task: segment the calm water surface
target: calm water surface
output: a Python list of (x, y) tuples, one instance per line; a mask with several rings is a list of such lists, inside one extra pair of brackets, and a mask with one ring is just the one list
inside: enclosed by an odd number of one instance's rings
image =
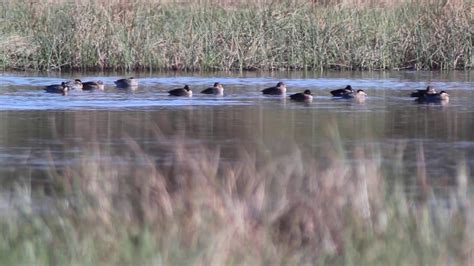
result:
[[(369, 145), (381, 150), (385, 163), (389, 168), (394, 150), (405, 144), (404, 166), (407, 170), (404, 177), (416, 176), (416, 150), (424, 148), (429, 179), (453, 178), (460, 160), (466, 160), (468, 167), (474, 171), (474, 83), (470, 72), (455, 72), (446, 74), (431, 72), (356, 73), (330, 73), (323, 75), (300, 73), (229, 73), (133, 74), (140, 79), (140, 87), (135, 91), (117, 90), (112, 82), (123, 75), (93, 73), (48, 75), (23, 73), (0, 73), (0, 177), (4, 185), (23, 177), (40, 180), (47, 176), (53, 160), (56, 169), (80, 163), (79, 159), (93, 145), (107, 149), (118, 165), (132, 159), (125, 144), (132, 139), (159, 162), (166, 163), (169, 155), (166, 150), (177, 136), (183, 136), (187, 141), (220, 148), (224, 159), (232, 160), (236, 149), (258, 145), (275, 156), (284, 154), (295, 146), (323, 159), (328, 143), (338, 138), (347, 152), (349, 159), (358, 160), (350, 154), (356, 145)], [(73, 92), (66, 96), (44, 93), (43, 86), (78, 77), (85, 81), (100, 79), (106, 83), (106, 90), (94, 92)], [(290, 93), (311, 89), (316, 97), (312, 103), (296, 103), (284, 98), (262, 96), (259, 90), (284, 80)], [(407, 96), (415, 89), (423, 89), (428, 85), (448, 91), (451, 97), (448, 105), (419, 105)], [(329, 95), (330, 90), (343, 87), (349, 83), (356, 89), (363, 89), (370, 95), (364, 103), (332, 99)], [(171, 98), (165, 91), (188, 84), (194, 89), (195, 96), (191, 98)], [(212, 85), (217, 80), (225, 85), (225, 97), (218, 97), (199, 95), (199, 91)]]

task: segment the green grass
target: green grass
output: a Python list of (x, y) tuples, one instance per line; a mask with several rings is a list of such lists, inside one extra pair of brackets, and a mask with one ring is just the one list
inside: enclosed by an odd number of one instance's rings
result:
[(80, 158), (80, 163), (62, 170), (56, 169), (52, 160), (47, 192), (31, 188), (29, 180), (18, 184), (0, 203), (11, 208), (0, 215), (0, 264), (5, 265), (66, 265), (138, 265), (160, 264), (185, 265), (195, 264), (214, 265), (248, 264), (253, 265), (293, 265), (308, 264), (333, 265), (471, 265), (474, 252), (474, 210), (472, 188), (468, 183), (469, 171), (461, 159), (456, 176), (449, 177), (456, 180), (456, 186), (443, 187), (448, 193), (437, 195), (423, 173), (424, 163), (421, 149), (418, 164), (419, 170), (416, 195), (405, 194), (405, 185), (393, 180), (404, 173), (402, 148), (391, 158), (383, 158), (393, 162), (392, 167), (383, 166), (380, 153), (372, 146), (361, 145), (353, 151), (355, 161), (346, 158), (349, 151), (339, 149), (336, 139), (334, 149), (328, 148), (326, 162), (316, 161), (296, 147), (284, 156), (276, 157), (254, 150), (243, 150), (231, 161), (222, 159), (218, 150), (178, 140), (169, 148), (173, 155), (170, 164), (158, 165), (136, 142), (128, 141), (127, 161), (117, 165), (108, 152), (94, 147)]
[(331, 3), (324, 5), (303, 1), (276, 1), (272, 4), (259, 1), (255, 4), (243, 3), (234, 5), (204, 1), (200, 4), (181, 4), (142, 0), (134, 2), (118, 1), (60, 1), (55, 4), (38, 2), (6, 0), (0, 7), (0, 47), (0, 67), (8, 69), (55, 70), (271, 70), (289, 69), (312, 70), (337, 69), (345, 70), (442, 69), (471, 69), (473, 61), (472, 41), (473, 29), (472, 2), (468, 0), (445, 5), (443, 1), (403, 2), (389, 5), (383, 1), (384, 8), (368, 4), (359, 6)]

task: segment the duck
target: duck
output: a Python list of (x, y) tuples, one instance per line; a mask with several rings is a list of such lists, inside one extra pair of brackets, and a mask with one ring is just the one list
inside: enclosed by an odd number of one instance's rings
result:
[(172, 96), (184, 96), (191, 97), (192, 95), (192, 91), (187, 84), (183, 88), (179, 88), (168, 91), (169, 95)]
[(69, 89), (70, 90), (81, 90), (83, 89), (83, 85), (80, 79), (76, 79), (72, 81), (66, 81), (65, 84)]
[(117, 88), (126, 88), (137, 87), (138, 85), (138, 80), (133, 77), (129, 77), (131, 78), (126, 78), (117, 80), (114, 82)]
[(289, 96), (291, 100), (298, 101), (312, 101), (313, 97), (311, 92), (310, 90), (306, 90), (302, 93), (296, 93)]
[(449, 94), (445, 91), (441, 91), (438, 93), (432, 93), (426, 94), (422, 96), (417, 98), (416, 101), (420, 103), (439, 103), (443, 102), (444, 103), (449, 102)]
[(351, 85), (347, 85), (346, 87), (342, 89), (338, 89), (330, 91), (333, 97), (344, 97), (344, 95), (348, 94), (352, 94), (353, 92), (353, 87), (352, 89)]
[(217, 82), (215, 83), (214, 83), (213, 87), (208, 88), (203, 90), (201, 93), (206, 94), (212, 94), (222, 96), (223, 94), (224, 89), (223, 85), (218, 82)]
[(99, 81), (90, 81), (82, 83), (83, 87), (83, 90), (104, 90), (105, 86), (103, 82), (104, 81), (97, 80)]
[(60, 93), (64, 95), (66, 95), (69, 89), (69, 88), (64, 81), (60, 84), (50, 85), (45, 87), (45, 91), (49, 93)]
[(417, 90), (416, 92), (412, 92), (410, 96), (411, 97), (418, 97), (416, 98), (422, 97), (428, 94), (435, 94), (437, 93), (435, 89), (431, 86), (427, 86), (427, 88), (423, 90)]
[(286, 92), (286, 85), (282, 82), (278, 82), (276, 86), (267, 88), (262, 90), (261, 92), (264, 94), (269, 95), (284, 95)]

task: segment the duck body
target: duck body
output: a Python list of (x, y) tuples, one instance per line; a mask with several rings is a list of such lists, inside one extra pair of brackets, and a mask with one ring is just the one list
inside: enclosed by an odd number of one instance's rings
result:
[(419, 97), (415, 100), (419, 103), (434, 103), (449, 102), (449, 95), (447, 92), (443, 91), (439, 92), (441, 93), (435, 93), (425, 94), (421, 97)]
[(200, 92), (203, 94), (212, 94), (221, 96), (223, 95), (224, 87), (218, 82), (216, 82), (213, 87), (207, 88)]
[(45, 87), (45, 91), (48, 93), (60, 93), (64, 95), (66, 94), (69, 88), (66, 86), (65, 82), (63, 82), (60, 84), (50, 85)]
[(70, 81), (65, 82), (66, 87), (67, 86), (69, 90), (81, 90), (83, 89), (83, 85), (80, 79), (74, 79), (76, 80)]
[(261, 92), (264, 94), (269, 95), (284, 95), (286, 92), (286, 85), (282, 82), (278, 82), (276, 86), (267, 88), (262, 90)]
[(137, 87), (138, 85), (138, 80), (133, 77), (129, 77), (131, 78), (126, 78), (117, 80), (114, 82), (117, 88), (128, 88)]
[(426, 95), (433, 94), (437, 94), (435, 89), (431, 86), (427, 86), (427, 88), (423, 90), (417, 90), (416, 92), (412, 92), (410, 95), (410, 97), (418, 97), (416, 98), (424, 97)]
[(105, 86), (103, 82), (99, 80), (100, 81), (91, 81), (82, 83), (83, 87), (83, 90), (104, 90)]
[(188, 85), (186, 85), (182, 88), (179, 88), (168, 91), (168, 92), (170, 96), (179, 96), (190, 97), (192, 96), (192, 92)]
[(313, 99), (313, 97), (310, 90), (306, 90), (302, 93), (296, 93), (289, 96), (291, 100), (303, 102), (306, 101), (312, 101)]
[(330, 91), (331, 95), (334, 97), (344, 97), (348, 95), (353, 93), (353, 89), (352, 89), (351, 85), (347, 85), (346, 87), (342, 89), (338, 89)]
[(351, 99), (355, 98), (355, 94), (351, 92), (351, 93), (340, 94), (342, 95), (338, 96), (344, 99)]

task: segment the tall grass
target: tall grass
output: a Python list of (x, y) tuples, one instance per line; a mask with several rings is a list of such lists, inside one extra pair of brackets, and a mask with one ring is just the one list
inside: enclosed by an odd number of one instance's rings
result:
[(468, 0), (462, 1), (345, 1), (224, 1), (158, 1), (150, 0), (128, 1), (119, 0), (109, 1), (56, 1), (4, 0), (0, 8), (0, 66), (6, 69), (63, 70), (105, 69), (116, 70), (208, 70), (343, 69), (347, 70), (414, 69), (471, 69), (473, 61), (472, 41), (473, 29), (472, 2)]
[(350, 152), (355, 154), (356, 161), (347, 159), (345, 151), (338, 148), (327, 150), (327, 162), (316, 161), (296, 147), (286, 155), (275, 158), (255, 150), (242, 150), (232, 161), (222, 158), (218, 149), (191, 144), (178, 139), (168, 148), (174, 153), (170, 162), (157, 164), (136, 142), (128, 141), (127, 160), (117, 162), (107, 151), (93, 146), (82, 158), (80, 164), (62, 169), (55, 169), (52, 161), (48, 193), (33, 193), (28, 181), (20, 185), (7, 197), (3, 197), (2, 206), (8, 205), (12, 208), (0, 216), (0, 264), (73, 265), (122, 264), (224, 265), (235, 264), (296, 265), (300, 264), (363, 265), (471, 265), (474, 253), (474, 212), (472, 188), (468, 183), (469, 171), (461, 160), (459, 166), (455, 184), (443, 198), (434, 194), (427, 177), (421, 148), (418, 163), (419, 172), (416, 177), (418, 183), (416, 197), (406, 194), (402, 184), (393, 181), (397, 175), (403, 173), (403, 149), (399, 149), (392, 159), (393, 167), (390, 171), (383, 167), (381, 155), (376, 148), (363, 145)]

